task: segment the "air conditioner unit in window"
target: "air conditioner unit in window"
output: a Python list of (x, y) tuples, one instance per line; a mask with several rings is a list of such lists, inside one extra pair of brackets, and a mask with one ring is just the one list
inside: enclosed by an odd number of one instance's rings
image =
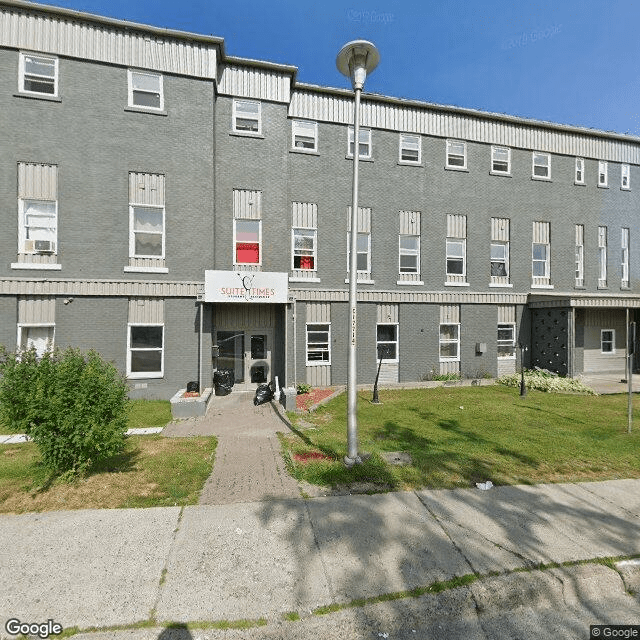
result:
[(48, 240), (35, 240), (34, 242), (35, 248), (36, 253), (52, 253), (55, 248), (55, 242)]

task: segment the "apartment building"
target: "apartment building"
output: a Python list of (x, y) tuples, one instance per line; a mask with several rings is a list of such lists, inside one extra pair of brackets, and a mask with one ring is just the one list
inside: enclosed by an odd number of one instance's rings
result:
[(68, 346), (98, 350), (129, 377), (132, 397), (168, 398), (192, 379), (208, 387), (216, 368), (234, 369), (237, 390), (248, 390), (277, 376), (282, 387), (305, 381), (315, 386), (346, 383), (348, 328), (348, 238), (358, 233), (358, 382), (372, 382), (381, 356), (384, 383), (424, 380), (443, 372), (473, 377), (517, 371), (521, 344), (526, 345), (525, 362), (571, 376), (598, 371), (626, 372), (627, 318), (634, 320), (638, 309), (640, 140), (636, 137), (364, 93), (362, 104), (358, 229), (350, 230), (353, 92), (297, 82), (295, 67), (227, 56), (223, 39), (145, 26), (16, 0), (1, 0), (0, 9), (0, 201), (1, 209), (0, 342), (9, 348)]

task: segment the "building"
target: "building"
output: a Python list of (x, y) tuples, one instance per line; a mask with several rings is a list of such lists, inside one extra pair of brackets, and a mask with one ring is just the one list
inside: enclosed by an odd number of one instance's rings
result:
[[(223, 39), (155, 28), (14, 0), (0, 0), (0, 198), (1, 211), (0, 342), (10, 348), (53, 345), (96, 349), (129, 376), (132, 397), (169, 397), (193, 379), (209, 387), (215, 368), (233, 368), (239, 390), (278, 377), (282, 387), (304, 381), (315, 386), (346, 383), (348, 312), (348, 225), (351, 188), (353, 92), (297, 82), (295, 67), (227, 56)], [(424, 380), (439, 374), (496, 375), (517, 370), (520, 342), (528, 346), (524, 362), (572, 376), (597, 371), (625, 372), (627, 314), (634, 321), (639, 303), (640, 138), (365, 93), (363, 97), (358, 228), (358, 381), (373, 382), (379, 353), (384, 357), (381, 378), (386, 383)]]

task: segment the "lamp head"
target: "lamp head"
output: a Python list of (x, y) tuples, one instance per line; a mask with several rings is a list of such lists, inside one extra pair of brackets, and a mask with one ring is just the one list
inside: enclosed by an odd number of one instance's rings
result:
[(378, 50), (371, 42), (364, 40), (355, 40), (344, 45), (337, 56), (336, 63), (338, 70), (344, 75), (351, 78), (353, 89), (363, 89), (367, 74), (373, 71), (378, 65), (380, 58)]

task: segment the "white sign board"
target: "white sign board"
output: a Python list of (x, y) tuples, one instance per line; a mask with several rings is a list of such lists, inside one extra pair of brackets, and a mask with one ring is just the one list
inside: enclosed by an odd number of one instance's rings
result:
[(204, 302), (266, 303), (288, 303), (288, 274), (279, 272), (218, 271), (211, 270), (205, 270), (205, 293)]

